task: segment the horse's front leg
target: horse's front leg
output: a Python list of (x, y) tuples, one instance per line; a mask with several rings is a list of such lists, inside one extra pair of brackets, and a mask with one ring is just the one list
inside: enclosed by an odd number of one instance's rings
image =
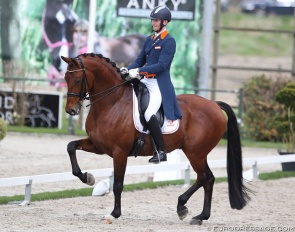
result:
[(121, 196), (123, 189), (124, 178), (126, 169), (127, 161), (128, 154), (124, 155), (122, 152), (119, 156), (113, 156), (114, 170), (114, 178), (113, 191), (115, 200), (114, 204), (114, 208), (110, 215), (108, 215), (104, 216), (103, 220), (107, 223), (113, 218), (119, 218), (121, 215)]
[(72, 141), (68, 144), (67, 149), (70, 159), (72, 167), (72, 171), (73, 175), (78, 177), (82, 182), (87, 184), (90, 185), (94, 185), (95, 181), (95, 179), (91, 173), (82, 173), (76, 158), (76, 150), (83, 150), (87, 152), (97, 153), (97, 150), (90, 139), (88, 138), (84, 139), (78, 140), (75, 141)]

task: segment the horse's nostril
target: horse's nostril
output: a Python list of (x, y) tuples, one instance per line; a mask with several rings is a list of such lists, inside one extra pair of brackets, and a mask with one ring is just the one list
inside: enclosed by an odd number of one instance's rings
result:
[(76, 112), (74, 109), (73, 109), (66, 110), (67, 113), (73, 116), (74, 114), (75, 116)]
[(73, 109), (71, 109), (70, 114), (71, 115), (75, 115), (76, 113), (77, 112)]

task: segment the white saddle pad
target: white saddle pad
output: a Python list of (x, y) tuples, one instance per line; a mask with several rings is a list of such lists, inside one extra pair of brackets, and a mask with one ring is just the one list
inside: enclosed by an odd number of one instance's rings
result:
[[(140, 121), (138, 106), (138, 99), (133, 89), (133, 118), (135, 127), (139, 132), (143, 132), (143, 126)], [(171, 134), (177, 131), (179, 127), (179, 119), (175, 120), (168, 120), (165, 116), (164, 121), (164, 123), (161, 129), (163, 134)], [(149, 131), (145, 132), (148, 133), (149, 133)]]

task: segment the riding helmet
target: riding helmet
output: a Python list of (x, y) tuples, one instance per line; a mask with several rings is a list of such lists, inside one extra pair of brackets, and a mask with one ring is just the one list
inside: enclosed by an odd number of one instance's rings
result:
[(165, 6), (158, 6), (154, 8), (150, 14), (150, 19), (157, 19), (168, 20), (170, 23), (171, 19), (171, 11)]

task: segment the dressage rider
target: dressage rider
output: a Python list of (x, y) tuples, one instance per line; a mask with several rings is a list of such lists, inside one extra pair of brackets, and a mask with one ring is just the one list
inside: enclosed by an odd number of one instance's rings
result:
[(140, 79), (148, 88), (150, 95), (150, 101), (147, 109), (144, 115), (146, 121), (151, 135), (155, 142), (157, 149), (157, 153), (148, 161), (152, 163), (157, 163), (167, 160), (162, 132), (158, 121), (155, 115), (162, 103), (165, 116), (168, 120), (176, 120), (182, 117), (180, 109), (177, 102), (174, 87), (171, 81), (170, 74), (170, 69), (176, 49), (176, 43), (173, 37), (168, 32), (166, 26), (171, 20), (171, 11), (165, 6), (156, 6), (150, 14), (150, 17), (153, 31), (152, 35), (147, 37), (142, 49), (137, 58), (128, 68), (122, 67), (120, 72), (125, 75), (128, 71), (130, 77)]

